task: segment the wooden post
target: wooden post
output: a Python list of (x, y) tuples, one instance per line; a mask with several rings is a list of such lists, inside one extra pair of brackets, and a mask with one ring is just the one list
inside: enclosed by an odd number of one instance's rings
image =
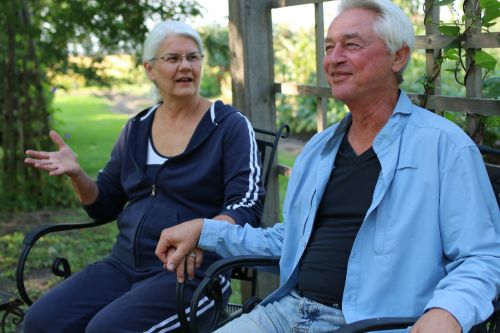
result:
[[(434, 87), (428, 91), (429, 95), (435, 95), (440, 93), (441, 79), (441, 71), (439, 67), (438, 60), (441, 56), (441, 49), (430, 48), (425, 50), (426, 56), (426, 73), (428, 78), (434, 78)], [(426, 35), (435, 35), (439, 34), (436, 23), (440, 21), (440, 6), (434, 6), (434, 0), (426, 0), (424, 5), (425, 17), (424, 19)], [(442, 110), (432, 110), (437, 113), (442, 115)], [(426, 107), (426, 104), (421, 106)]]
[[(318, 86), (326, 86), (327, 84), (325, 76), (323, 69), (324, 47), (324, 21), (323, 2), (313, 4), (315, 7), (315, 24), (316, 66), (316, 82)], [(323, 97), (317, 97), (317, 132), (321, 132), (328, 126), (327, 121), (327, 115), (328, 99)]]
[[(249, 117), (254, 127), (272, 130), (276, 130), (276, 118), (274, 88), (274, 66), (272, 40), (271, 2), (266, 0), (229, 0), (229, 43), (231, 56), (231, 69), (233, 105)], [(265, 225), (270, 226), (279, 221), (279, 189), (276, 168), (271, 176), (267, 190), (265, 207), (263, 219)], [(278, 287), (279, 277), (272, 274), (258, 273), (257, 295), (262, 297)], [(242, 295), (248, 295), (249, 291), (242, 287)]]
[[(466, 58), (466, 70), (467, 72), (465, 76), (466, 97), (475, 97), (482, 98), (482, 71), (481, 67), (475, 65), (470, 54), (474, 54), (477, 49), (469, 49)], [(472, 139), (478, 144), (482, 143), (485, 126), (484, 117), (479, 114), (466, 113), (467, 125), (467, 132)], [(466, 26), (472, 26), (468, 33), (481, 33), (481, 24), (480, 20), (473, 21), (472, 16), (478, 17), (480, 12), (479, 0), (471, 0), (464, 3), (464, 12), (466, 16), (465, 22)]]

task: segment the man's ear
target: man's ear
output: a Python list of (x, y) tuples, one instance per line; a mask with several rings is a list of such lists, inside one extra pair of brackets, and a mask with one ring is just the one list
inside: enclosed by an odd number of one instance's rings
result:
[(394, 59), (392, 67), (393, 72), (398, 73), (409, 60), (409, 58), (410, 50), (408, 46), (404, 46), (397, 50), (394, 55)]

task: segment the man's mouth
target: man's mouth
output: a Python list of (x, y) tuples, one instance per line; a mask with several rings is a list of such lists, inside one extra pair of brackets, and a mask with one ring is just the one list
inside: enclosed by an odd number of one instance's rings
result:
[(334, 71), (329, 73), (330, 78), (332, 82), (339, 82), (344, 80), (348, 78), (351, 74), (350, 72), (340, 71)]

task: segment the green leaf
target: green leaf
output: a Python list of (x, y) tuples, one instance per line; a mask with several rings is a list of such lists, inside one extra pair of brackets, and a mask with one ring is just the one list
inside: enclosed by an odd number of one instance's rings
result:
[(448, 36), (458, 36), (460, 32), (460, 27), (456, 26), (450, 26), (442, 25), (438, 27), (438, 29), (443, 35)]
[(452, 60), (459, 60), (458, 50), (453, 48), (451, 49), (446, 50), (444, 54), (445, 58)]
[(491, 22), (499, 17), (500, 17), (500, 8), (497, 3), (497, 6), (493, 7), (494, 6), (484, 8), (484, 14), (482, 18), (483, 25), (485, 23)]
[(498, 7), (499, 5), (499, 4), (498, 0), (479, 0), (480, 6), (484, 9), (488, 7)]
[[(497, 100), (500, 96), (500, 77), (490, 77), (492, 78), (488, 78), (483, 81), (483, 96), (486, 98), (497, 98)], [(500, 121), (500, 117), (496, 117), (499, 119)]]
[(438, 6), (442, 6), (451, 4), (456, 0), (440, 0), (442, 1), (438, 1), (437, 4)]
[(495, 69), (497, 61), (495, 57), (494, 57), (485, 51), (479, 50), (475, 52), (474, 56), (474, 60), (477, 66), (479, 66), (492, 71)]

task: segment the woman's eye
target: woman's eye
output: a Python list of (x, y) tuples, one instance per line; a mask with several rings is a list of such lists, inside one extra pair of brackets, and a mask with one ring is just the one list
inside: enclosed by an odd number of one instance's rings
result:
[(166, 62), (171, 63), (177, 63), (179, 61), (179, 57), (175, 55), (170, 55), (172, 56), (167, 56), (166, 58)]

